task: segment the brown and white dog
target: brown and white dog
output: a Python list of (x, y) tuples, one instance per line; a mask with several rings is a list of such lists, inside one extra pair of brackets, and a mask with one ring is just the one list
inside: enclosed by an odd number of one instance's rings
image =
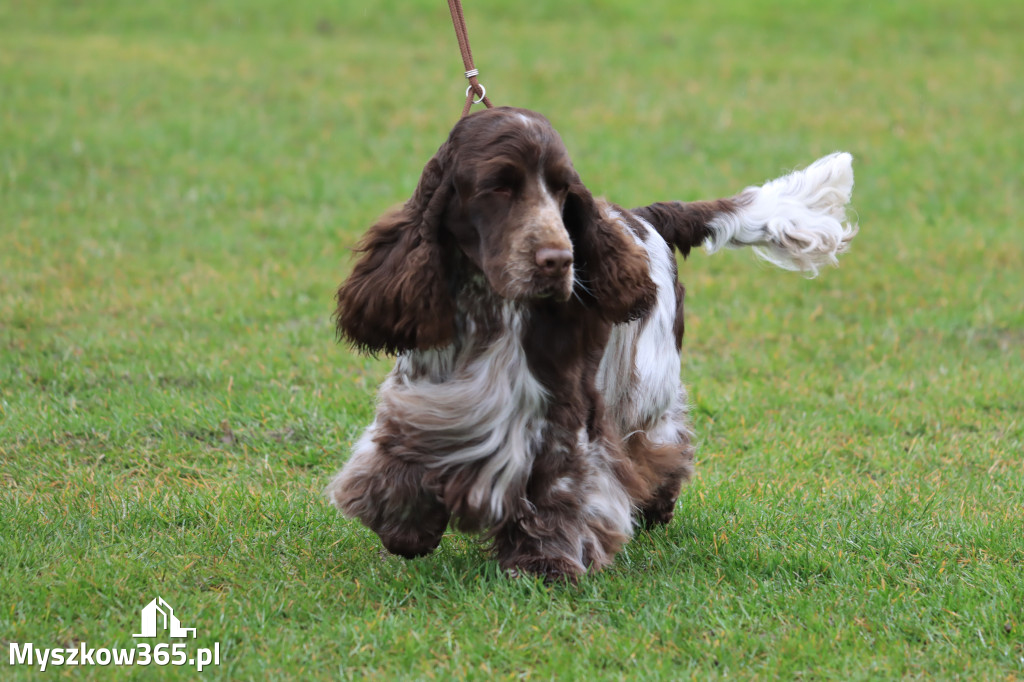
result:
[(388, 551), (412, 558), (435, 550), (449, 523), (461, 530), (485, 533), (502, 568), (569, 580), (610, 563), (636, 524), (668, 523), (682, 484), (692, 475), (693, 450), (679, 356), (683, 332), (683, 288), (678, 282), (673, 246), (685, 255), (694, 247), (753, 246), (763, 258), (781, 267), (815, 273), (846, 249), (857, 230), (844, 216), (854, 181), (849, 153), (832, 154), (799, 171), (719, 201), (657, 203), (629, 211), (593, 197), (582, 183), (558, 134), (543, 116), (527, 110), (497, 107), (461, 119), (425, 170), (411, 199), (371, 228), (359, 248), (361, 256), (337, 294), (338, 333), (363, 351), (397, 353), (397, 364), (380, 388), (376, 415), (327, 492), (337, 508), (376, 531)]

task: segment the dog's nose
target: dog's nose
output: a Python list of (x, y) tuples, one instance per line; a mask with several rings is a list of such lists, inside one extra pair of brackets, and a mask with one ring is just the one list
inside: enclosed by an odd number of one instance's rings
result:
[(536, 253), (535, 257), (537, 266), (543, 275), (548, 276), (557, 276), (566, 273), (573, 262), (573, 255), (571, 251), (565, 249), (547, 248), (541, 248)]

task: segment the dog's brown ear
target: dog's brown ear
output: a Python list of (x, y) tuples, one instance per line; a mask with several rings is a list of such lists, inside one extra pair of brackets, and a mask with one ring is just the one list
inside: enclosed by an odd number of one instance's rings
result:
[(395, 353), (406, 350), (443, 346), (453, 339), (455, 331), (455, 304), (445, 272), (443, 252), (439, 242), (441, 217), (453, 193), (449, 169), (450, 151), (447, 142), (425, 167), (413, 196), (402, 207), (385, 215), (369, 230), (356, 250), (361, 255), (351, 274), (338, 290), (335, 316), (338, 334), (364, 351)]
[(617, 323), (639, 318), (649, 311), (656, 301), (657, 289), (649, 273), (647, 252), (607, 216), (583, 184), (577, 181), (571, 183), (563, 211), (563, 221), (572, 239), (574, 247), (574, 266), (576, 270), (576, 293), (584, 303), (596, 309), (609, 322)]

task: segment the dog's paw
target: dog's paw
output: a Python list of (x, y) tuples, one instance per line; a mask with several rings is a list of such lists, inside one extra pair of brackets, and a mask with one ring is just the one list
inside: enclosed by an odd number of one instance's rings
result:
[(507, 574), (514, 579), (526, 576), (536, 576), (541, 578), (547, 583), (575, 583), (587, 571), (580, 563), (562, 558), (534, 557), (525, 557), (517, 559), (511, 566), (506, 567)]
[(439, 545), (444, 529), (439, 532), (416, 530), (405, 530), (379, 535), (386, 550), (392, 554), (398, 555), (408, 559), (412, 559), (428, 555), (434, 551)]
[(668, 482), (657, 490), (649, 501), (639, 508), (636, 518), (639, 525), (643, 528), (648, 530), (659, 525), (666, 525), (671, 522), (674, 517), (675, 506), (680, 490), (680, 482), (677, 478)]
[(646, 530), (649, 530), (657, 526), (666, 525), (671, 522), (674, 517), (674, 506), (669, 506), (658, 504), (654, 504), (641, 510), (638, 519), (640, 526)]

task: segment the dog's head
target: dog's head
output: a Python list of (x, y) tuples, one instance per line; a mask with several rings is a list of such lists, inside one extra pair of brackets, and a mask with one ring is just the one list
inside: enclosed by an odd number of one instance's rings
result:
[(567, 304), (574, 299), (613, 323), (637, 316), (651, 305), (656, 291), (647, 273), (646, 252), (611, 221), (581, 181), (557, 132), (543, 116), (527, 110), (497, 107), (463, 118), (425, 169), (411, 200), (373, 225), (359, 249), (363, 253), (348, 280), (338, 289), (338, 331), (363, 349), (395, 351), (444, 345), (455, 335), (455, 296), (459, 285), (450, 250), (458, 249), (500, 297), (520, 301), (548, 299)]
[(579, 180), (560, 137), (545, 119), (536, 113), (520, 110), (498, 109), (468, 118), (453, 131), (449, 143), (455, 151), (452, 173), (454, 196), (445, 215), (444, 227), (453, 234), (460, 248), (484, 274), (493, 290), (503, 297), (513, 299), (548, 297), (567, 302), (572, 292), (574, 276), (574, 257), (572, 240), (562, 217), (571, 186)]

